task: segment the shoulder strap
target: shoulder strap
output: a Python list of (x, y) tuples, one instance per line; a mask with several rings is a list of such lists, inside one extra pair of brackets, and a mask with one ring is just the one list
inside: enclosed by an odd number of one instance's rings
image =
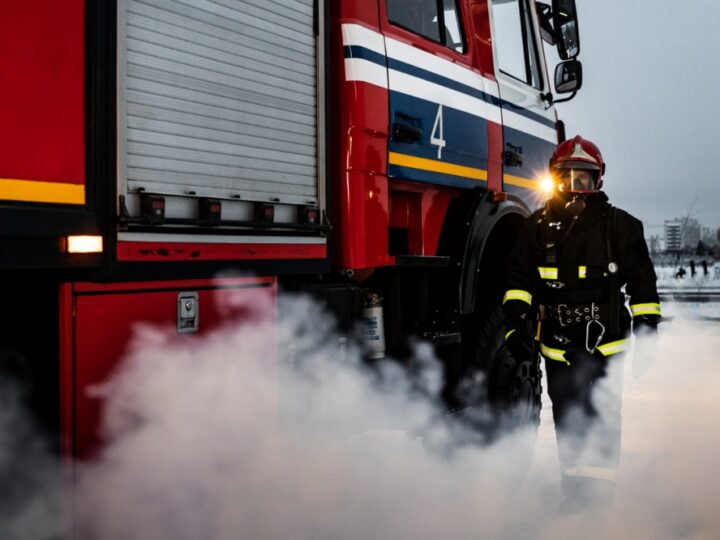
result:
[(617, 228), (616, 221), (616, 212), (614, 207), (608, 203), (606, 203), (603, 208), (602, 212), (603, 224), (606, 248), (606, 256), (608, 264), (614, 262), (614, 243), (616, 239)]
[(615, 335), (619, 334), (620, 299), (619, 270), (618, 262), (615, 255), (615, 251), (617, 238), (617, 227), (616, 210), (611, 204), (605, 204), (602, 213), (603, 225), (603, 229), (606, 251), (606, 270), (608, 274), (608, 278), (610, 311), (610, 331)]

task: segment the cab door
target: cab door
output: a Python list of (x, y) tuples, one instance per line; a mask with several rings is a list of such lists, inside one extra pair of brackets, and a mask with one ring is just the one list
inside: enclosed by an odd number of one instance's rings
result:
[(518, 194), (534, 209), (540, 201), (537, 189), (538, 180), (546, 173), (549, 159), (557, 143), (556, 113), (549, 100), (549, 90), (534, 0), (491, 0), (491, 14), (494, 48), (493, 52), (496, 77), (498, 81), (503, 130), (503, 190)]
[(485, 187), (487, 182), (488, 152), (487, 121), (493, 111), (484, 87), (484, 78), (472, 69), (462, 11), (466, 5), (458, 0), (379, 0), (382, 30), (385, 38), (388, 72), (390, 138), (388, 145), (388, 173), (391, 178), (458, 187)]

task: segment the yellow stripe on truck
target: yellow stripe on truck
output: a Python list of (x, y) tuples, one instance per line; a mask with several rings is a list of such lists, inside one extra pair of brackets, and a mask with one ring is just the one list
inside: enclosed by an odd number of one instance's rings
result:
[(65, 204), (76, 204), (80, 205), (85, 204), (85, 186), (81, 184), (74, 184), (55, 182), (28, 180), (8, 179), (2, 178), (0, 181), (0, 200), (24, 201), (29, 202), (54, 203)]
[(532, 180), (520, 177), (507, 174), (503, 174), (503, 183), (514, 186), (533, 190), (537, 189), (538, 184), (537, 180)]
[(480, 169), (459, 165), (444, 162), (425, 158), (421, 158), (395, 152), (389, 152), (389, 163), (393, 165), (423, 170), (478, 180), (483, 181), (487, 181), (487, 170)]

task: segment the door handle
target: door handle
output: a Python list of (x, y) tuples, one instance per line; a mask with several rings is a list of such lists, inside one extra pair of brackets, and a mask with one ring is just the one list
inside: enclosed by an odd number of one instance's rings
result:
[(523, 163), (523, 150), (521, 146), (515, 146), (509, 143), (506, 143), (506, 149), (503, 153), (503, 161), (505, 166), (510, 167), (522, 167)]
[(417, 127), (397, 122), (393, 123), (393, 140), (400, 142), (416, 142), (422, 140), (422, 129)]

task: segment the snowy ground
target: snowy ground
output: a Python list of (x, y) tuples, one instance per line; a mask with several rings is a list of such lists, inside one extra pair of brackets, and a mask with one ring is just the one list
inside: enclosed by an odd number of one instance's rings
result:
[(707, 276), (699, 264), (696, 267), (696, 271), (695, 276), (692, 276), (689, 265), (682, 265), (686, 272), (683, 278), (676, 275), (681, 265), (673, 266), (656, 266), (655, 270), (658, 278), (658, 288), (661, 293), (670, 294), (674, 292), (700, 292), (705, 293), (720, 294), (720, 263), (711, 263), (708, 267)]

